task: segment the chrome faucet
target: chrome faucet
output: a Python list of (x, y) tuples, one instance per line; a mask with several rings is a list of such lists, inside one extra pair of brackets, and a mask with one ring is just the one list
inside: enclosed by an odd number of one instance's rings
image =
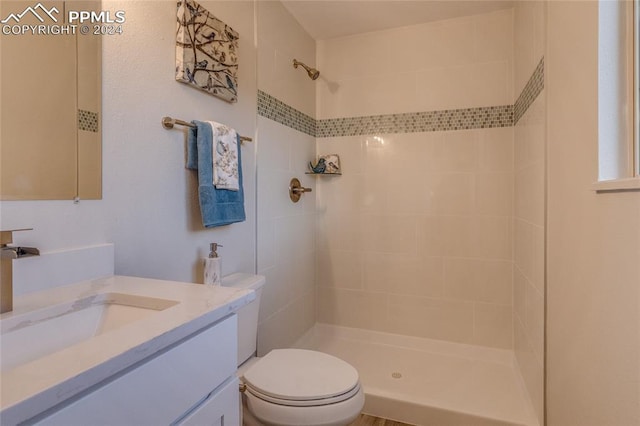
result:
[(13, 259), (17, 259), (25, 257), (38, 256), (39, 252), (38, 248), (9, 246), (13, 242), (12, 237), (13, 232), (18, 231), (33, 230), (29, 228), (27, 229), (20, 229), (0, 231), (0, 313), (9, 312), (13, 310), (13, 278), (12, 263)]

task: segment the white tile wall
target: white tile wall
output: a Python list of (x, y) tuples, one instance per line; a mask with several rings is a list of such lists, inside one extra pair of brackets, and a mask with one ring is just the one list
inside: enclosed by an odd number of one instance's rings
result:
[[(320, 322), (504, 348), (512, 348), (513, 248), (513, 128), (497, 128), (460, 131), (322, 138), (317, 139), (317, 154), (339, 153), (344, 174), (337, 178), (321, 178), (317, 184), (318, 229), (317, 252), (318, 318)], [(513, 104), (513, 10), (504, 11), (318, 42), (317, 62), (324, 78), (318, 83), (317, 118), (331, 118)]]
[(545, 168), (544, 151), (545, 140), (544, 133), (545, 121), (543, 112), (545, 108), (545, 91), (543, 91), (514, 128), (515, 141), (514, 222), (514, 314), (515, 336), (514, 347), (518, 363), (538, 418), (542, 420), (543, 412), (544, 341), (544, 305), (545, 291), (544, 278), (545, 262), (544, 258), (545, 232)]
[(315, 178), (304, 174), (304, 165), (315, 156), (315, 138), (262, 117), (258, 117), (259, 136), (258, 141), (258, 231), (257, 235), (258, 259), (258, 273), (264, 274), (267, 278), (261, 301), (258, 335), (258, 352), (260, 356), (274, 348), (287, 347), (301, 336), (315, 321), (315, 198), (313, 193), (304, 195), (298, 203), (291, 203), (288, 192), (290, 178), (297, 177), (305, 187), (315, 188)]
[[(315, 252), (316, 248), (315, 229), (315, 192), (304, 195), (298, 203), (292, 203), (289, 198), (288, 189), (291, 178), (297, 177), (305, 187), (316, 188), (316, 179), (305, 174), (307, 163), (315, 157), (315, 138), (263, 117), (259, 115), (257, 144), (258, 172), (257, 203), (258, 207), (257, 240), (257, 253), (258, 273), (265, 275), (267, 279), (262, 295), (258, 334), (258, 355), (263, 355), (275, 348), (288, 347), (310, 328), (316, 321), (315, 272)], [(315, 86), (304, 71), (293, 69), (292, 62), (294, 58), (315, 67), (315, 42), (279, 2), (257, 2), (258, 64), (258, 88), (310, 116), (315, 116)]]
[[(544, 277), (545, 265), (544, 256), (545, 234), (545, 179), (546, 109), (544, 89), (514, 127), (514, 251), (514, 348), (517, 361), (537, 417), (542, 423), (544, 415), (544, 314), (545, 292)], [(545, 2), (516, 2), (514, 9), (514, 87), (516, 96), (521, 92), (544, 54), (545, 36)]]
[(278, 1), (261, 1), (257, 3), (258, 76), (258, 88), (311, 117), (315, 117), (315, 85), (309, 78), (304, 70), (293, 68), (293, 58), (297, 59), (314, 68), (316, 63), (315, 42), (300, 25)]
[(344, 175), (335, 178), (321, 177), (318, 181), (318, 249), (317, 253), (318, 321), (333, 324), (506, 348), (512, 348), (512, 201), (513, 161), (512, 128), (436, 133), (423, 133), (326, 138), (317, 139), (318, 153), (339, 152)]
[(514, 95), (516, 96), (521, 92), (539, 61), (544, 56), (545, 36), (545, 2), (541, 1), (526, 1), (517, 3), (513, 10), (513, 18), (514, 78)]
[(319, 119), (343, 117), (512, 104), (513, 100), (513, 10), (507, 9), (486, 14), (423, 24), (352, 36), (319, 41), (317, 45), (317, 62), (322, 75), (318, 83), (317, 110)]

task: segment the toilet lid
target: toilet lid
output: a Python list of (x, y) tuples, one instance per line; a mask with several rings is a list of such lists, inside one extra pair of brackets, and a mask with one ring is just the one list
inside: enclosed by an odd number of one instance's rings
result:
[(321, 352), (296, 349), (281, 349), (272, 351), (253, 365), (244, 375), (245, 384), (268, 397), (284, 400), (301, 401), (307, 401), (331, 398), (344, 394), (354, 389), (358, 384), (358, 374), (355, 368), (346, 362), (335, 357)]

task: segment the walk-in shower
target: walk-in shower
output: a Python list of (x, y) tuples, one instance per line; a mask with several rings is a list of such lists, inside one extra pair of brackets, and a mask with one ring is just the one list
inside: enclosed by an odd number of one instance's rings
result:
[[(323, 351), (346, 361), (358, 369), (366, 396), (365, 413), (412, 424), (537, 426), (544, 422), (544, 223), (542, 211), (545, 102), (542, 90), (544, 42), (513, 49), (516, 40), (533, 38), (537, 17), (545, 14), (539, 2), (514, 3), (497, 10), (465, 9), (463, 15), (393, 27), (361, 28), (358, 16), (372, 17), (369, 8), (383, 8), (385, 17), (395, 16), (394, 8), (407, 6), (414, 16), (431, 2), (331, 2), (332, 7), (310, 7), (324, 2), (258, 2), (258, 164), (258, 273), (267, 276), (258, 336), (258, 356), (278, 347), (297, 347)], [(329, 154), (340, 155), (343, 174), (339, 176), (308, 174), (308, 162)], [(314, 191), (294, 205), (279, 188), (295, 176)], [(341, 35), (334, 32), (342, 3), (367, 5), (351, 16)], [(314, 69), (295, 60), (317, 84), (292, 76), (292, 58), (300, 57), (322, 71), (322, 80)]]

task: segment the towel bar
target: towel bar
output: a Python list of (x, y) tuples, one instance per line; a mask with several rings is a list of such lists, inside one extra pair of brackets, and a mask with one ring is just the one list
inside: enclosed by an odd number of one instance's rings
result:
[[(190, 127), (195, 127), (193, 124), (182, 120), (166, 116), (162, 118), (162, 126), (166, 129), (173, 129), (175, 125), (178, 125)], [(252, 138), (244, 136), (240, 136), (241, 142), (251, 142)]]

